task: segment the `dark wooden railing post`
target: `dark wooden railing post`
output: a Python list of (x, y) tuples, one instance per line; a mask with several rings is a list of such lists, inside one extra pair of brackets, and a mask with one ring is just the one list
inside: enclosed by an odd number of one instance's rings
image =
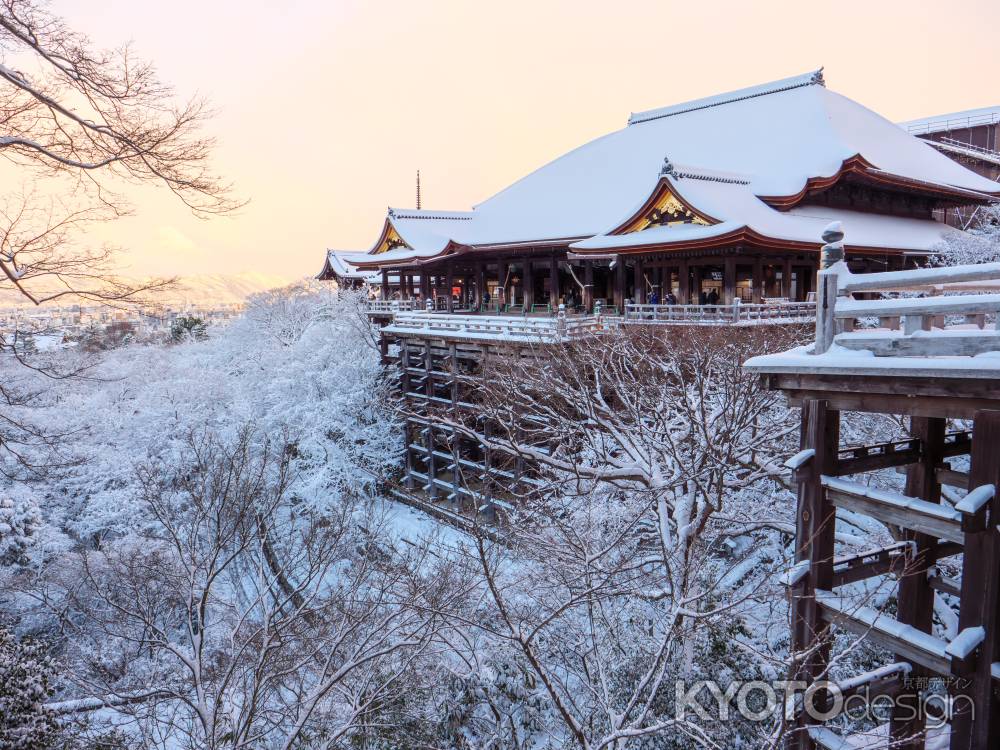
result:
[[(934, 596), (927, 574), (930, 553), (937, 543), (937, 538), (910, 530), (902, 530), (903, 540), (913, 542), (913, 555), (901, 577), (897, 594), (897, 620), (925, 632), (931, 632)], [(920, 460), (908, 467), (905, 494), (910, 497), (918, 498), (939, 504), (941, 495), (936, 473), (942, 462), (946, 422), (945, 418), (911, 417), (910, 434), (920, 441)], [(922, 714), (911, 718), (903, 718), (919, 707), (916, 702), (919, 697), (913, 697), (911, 702), (896, 705), (890, 724), (890, 736), (900, 750), (918, 750), (924, 747), (925, 718)], [(932, 677), (931, 672), (915, 664), (909, 676), (911, 684), (917, 685), (919, 679)], [(906, 661), (905, 656), (897, 655), (897, 661)]]
[[(789, 679), (810, 684), (825, 671), (829, 657), (829, 645), (826, 641), (826, 629), (814, 593), (816, 589), (830, 590), (833, 586), (833, 573), (835, 509), (827, 499), (821, 476), (833, 468), (837, 460), (839, 441), (840, 413), (830, 408), (826, 400), (807, 399), (802, 404), (801, 449), (814, 451), (813, 458), (796, 471), (798, 490), (796, 533), (796, 562), (808, 562), (808, 574), (792, 587), (792, 656), (795, 661)], [(801, 712), (790, 730), (787, 743), (788, 750), (811, 750), (815, 747), (806, 730), (812, 722), (805, 712)]]
[[(955, 713), (952, 722), (951, 750), (975, 750), (1000, 747), (1000, 704), (992, 675), (992, 664), (1000, 659), (1000, 550), (997, 525), (1000, 521), (1000, 492), (994, 494), (988, 509), (988, 523), (976, 523), (974, 529), (966, 529), (960, 602), (959, 631), (972, 627), (984, 627), (986, 637), (968, 668), (961, 669), (951, 689), (955, 704)], [(1000, 490), (1000, 411), (984, 410), (975, 414), (973, 431), (969, 483), (970, 490), (990, 483)]]

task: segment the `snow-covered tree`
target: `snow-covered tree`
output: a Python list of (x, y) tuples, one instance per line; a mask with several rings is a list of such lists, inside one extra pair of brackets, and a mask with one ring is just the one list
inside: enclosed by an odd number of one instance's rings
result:
[(38, 578), (29, 578), (23, 594), (39, 603), (30, 617), (51, 616), (68, 635), (62, 653), (67, 667), (65, 697), (49, 707), (61, 715), (107, 707), (141, 747), (226, 748), (340, 747), (356, 733), (360, 717), (404, 687), (400, 679), (429, 647), (450, 593), (423, 547), (399, 547), (375, 507), (347, 501), (319, 510), (289, 493), (290, 456), (246, 428), (232, 444), (208, 435), (193, 436), (179, 461), (151, 463), (138, 469), (139, 494), (132, 502), (146, 521), (141, 529), (105, 542), (99, 550), (83, 548)]
[(52, 683), (55, 669), (53, 661), (40, 643), (28, 640), (20, 640), (7, 630), (0, 626), (0, 747), (16, 750), (42, 750), (56, 746), (59, 730), (54, 714), (45, 704), (54, 691)]
[(950, 234), (939, 249), (935, 261), (941, 265), (962, 265), (1000, 261), (1000, 204), (978, 208), (966, 232)]

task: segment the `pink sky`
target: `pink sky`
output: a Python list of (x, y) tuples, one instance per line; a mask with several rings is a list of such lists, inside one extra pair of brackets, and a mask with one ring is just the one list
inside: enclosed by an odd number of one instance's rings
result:
[(827, 2), (591, 2), (410, 0), (406, 2), (195, 0), (54, 0), (53, 8), (103, 46), (130, 40), (181, 93), (209, 96), (218, 112), (209, 131), (220, 141), (215, 165), (251, 203), (235, 217), (204, 221), (193, 218), (163, 191), (143, 190), (135, 199), (137, 214), (95, 234), (128, 249), (123, 259), (130, 273), (176, 274), (254, 271), (293, 279), (318, 272), (325, 248), (366, 249), (378, 235), (387, 205), (413, 206), (415, 169), (421, 169), (425, 208), (467, 209), (527, 172), (587, 140), (623, 126), (629, 113), (826, 67), (827, 85), (896, 121), (1000, 103), (1000, 55), (996, 42), (1000, 4), (994, 0), (941, 3), (878, 0)]

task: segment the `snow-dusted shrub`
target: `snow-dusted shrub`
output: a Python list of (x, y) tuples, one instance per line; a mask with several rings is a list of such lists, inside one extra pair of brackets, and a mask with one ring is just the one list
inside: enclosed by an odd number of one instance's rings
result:
[(59, 733), (58, 725), (53, 714), (44, 704), (53, 694), (52, 682), (55, 664), (41, 644), (28, 640), (20, 640), (7, 630), (0, 627), (0, 746), (6, 750), (42, 750), (54, 746)]

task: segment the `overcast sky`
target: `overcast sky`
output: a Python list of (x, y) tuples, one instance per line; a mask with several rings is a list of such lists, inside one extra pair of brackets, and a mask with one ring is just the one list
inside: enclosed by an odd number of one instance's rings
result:
[(254, 271), (294, 278), (318, 272), (325, 248), (366, 249), (377, 238), (387, 205), (414, 206), (414, 171), (421, 169), (425, 207), (465, 210), (539, 165), (592, 138), (623, 126), (629, 113), (793, 75), (824, 66), (827, 85), (896, 121), (1000, 103), (1000, 4), (994, 0), (935, 2), (873, 0), (826, 2), (671, 2), (500, 0), (494, 2), (305, 0), (263, 3), (250, 0), (53, 0), (53, 8), (102, 47), (129, 40), (182, 95), (204, 94), (218, 110), (210, 129), (219, 142), (215, 165), (251, 203), (235, 218), (197, 220), (161, 190), (136, 195), (137, 214), (98, 234), (128, 249), (129, 272), (164, 274)]

